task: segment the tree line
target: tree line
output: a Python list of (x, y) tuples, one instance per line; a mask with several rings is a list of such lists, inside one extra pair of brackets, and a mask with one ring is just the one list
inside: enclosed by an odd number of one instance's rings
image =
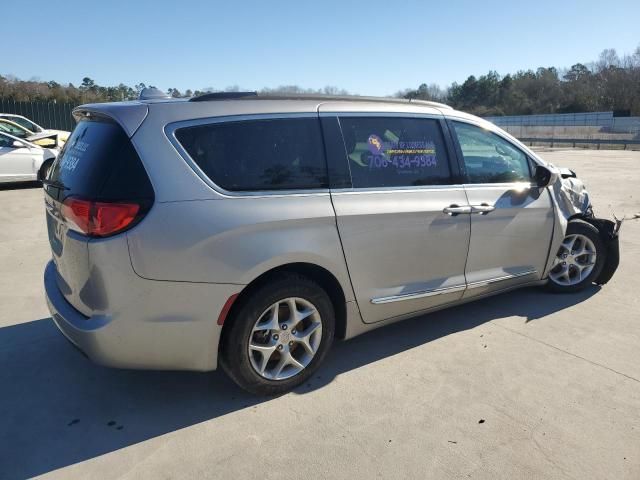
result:
[[(588, 64), (577, 63), (569, 68), (541, 67), (535, 70), (521, 71), (503, 76), (494, 71), (478, 77), (471, 75), (462, 84), (454, 83), (445, 88), (433, 83), (424, 83), (414, 89), (409, 88), (395, 92), (394, 97), (441, 101), (459, 109), (482, 116), (603, 111), (618, 111), (623, 114), (640, 115), (640, 44), (632, 54), (619, 56), (614, 49), (605, 49), (596, 61)], [(78, 104), (95, 102), (134, 100), (147, 85), (141, 83), (134, 85), (100, 86), (90, 77), (85, 77), (78, 86), (71, 84), (63, 85), (54, 81), (22, 80), (9, 75), (5, 76), (0, 75), (0, 98), (22, 101), (52, 101)], [(292, 84), (273, 88), (263, 88), (262, 93), (294, 93), (344, 95), (350, 92), (330, 85), (321, 89), (307, 89)], [(169, 88), (167, 93), (173, 97), (191, 97), (216, 90), (212, 88), (198, 90)], [(239, 91), (239, 86), (226, 87), (225, 91)]]
[(620, 57), (614, 49), (605, 49), (600, 55), (598, 60), (589, 64), (577, 63), (565, 70), (552, 67), (541, 67), (536, 70), (521, 71), (503, 76), (494, 71), (478, 77), (471, 75), (461, 84), (455, 83), (444, 89), (435, 84), (422, 84), (416, 89), (406, 89), (395, 94), (400, 97), (439, 101), (447, 103), (455, 108), (481, 116), (521, 115), (553, 113), (569, 113), (603, 111), (617, 111), (623, 114), (640, 115), (640, 44), (632, 54)]
[[(99, 102), (106, 102), (132, 100), (137, 98), (142, 90), (148, 86), (143, 82), (130, 87), (122, 83), (116, 86), (100, 86), (92, 79), (85, 76), (77, 87), (73, 84), (62, 85), (54, 81), (22, 80), (10, 75), (0, 76), (0, 98), (18, 101), (51, 101), (77, 104)], [(269, 93), (343, 95), (349, 95), (348, 91), (332, 86), (327, 86), (321, 89), (304, 88), (294, 85), (285, 85), (274, 88), (263, 88), (260, 93)], [(167, 94), (175, 98), (198, 96), (203, 94), (220, 90), (211, 87), (201, 90), (194, 90), (188, 89), (183, 92), (176, 88), (168, 88)], [(227, 87), (222, 90), (227, 92), (240, 91), (240, 87), (235, 85)], [(147, 87), (154, 87), (152, 84)]]

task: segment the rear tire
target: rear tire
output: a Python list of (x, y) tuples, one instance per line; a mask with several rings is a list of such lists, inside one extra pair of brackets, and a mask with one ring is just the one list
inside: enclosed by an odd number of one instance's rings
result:
[(584, 220), (574, 219), (569, 222), (564, 241), (557, 252), (554, 264), (549, 273), (549, 280), (546, 287), (551, 291), (559, 293), (570, 293), (582, 290), (593, 283), (602, 270), (606, 259), (606, 247), (597, 228)]
[(305, 382), (320, 366), (332, 344), (335, 327), (335, 315), (332, 303), (326, 292), (314, 282), (306, 277), (295, 274), (284, 274), (268, 280), (238, 305), (238, 309), (225, 327), (222, 340), (220, 362), (224, 370), (241, 388), (258, 395), (277, 395), (288, 391)]

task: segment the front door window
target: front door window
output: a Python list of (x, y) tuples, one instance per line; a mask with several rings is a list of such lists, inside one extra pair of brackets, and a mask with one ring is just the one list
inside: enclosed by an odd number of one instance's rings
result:
[(454, 127), (460, 146), (469, 183), (499, 183), (528, 182), (532, 179), (528, 159), (524, 153), (499, 136), (489, 131), (476, 126), (460, 122), (453, 122)]

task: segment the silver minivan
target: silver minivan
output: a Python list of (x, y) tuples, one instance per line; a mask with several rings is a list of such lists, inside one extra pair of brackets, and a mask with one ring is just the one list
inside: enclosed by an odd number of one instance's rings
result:
[(221, 366), (241, 387), (258, 394), (278, 394), (301, 384), (320, 366), (335, 338), (346, 339), (395, 321), (524, 286), (545, 285), (553, 292), (574, 292), (593, 283), (606, 284), (618, 266), (618, 223), (595, 218), (586, 189), (573, 172), (554, 167), (497, 126), (439, 103), (360, 97), (269, 96), (241, 93), (209, 94), (189, 99), (148, 98), (130, 102), (86, 105), (74, 109), (77, 125), (44, 182), (47, 226), (53, 256), (44, 273), (47, 301), (55, 323), (66, 337), (95, 362), (112, 367), (209, 371)]

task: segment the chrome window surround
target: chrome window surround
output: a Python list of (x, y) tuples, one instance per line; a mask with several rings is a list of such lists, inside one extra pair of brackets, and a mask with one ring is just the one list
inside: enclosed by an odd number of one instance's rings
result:
[(187, 127), (222, 123), (258, 120), (269, 120), (299, 118), (318, 118), (318, 114), (314, 112), (303, 112), (299, 113), (278, 113), (224, 116), (201, 118), (190, 120), (184, 120), (167, 124), (164, 128), (164, 133), (177, 152), (206, 184), (222, 196), (233, 198), (260, 197), (305, 196), (329, 196), (329, 188), (284, 190), (242, 191), (229, 191), (214, 183), (197, 164), (178, 140), (176, 136), (176, 131)]
[[(490, 188), (503, 187), (507, 188), (526, 187), (532, 188), (533, 184), (524, 182), (508, 183), (435, 185), (356, 188), (280, 190), (252, 191), (229, 191), (221, 187), (210, 179), (191, 157), (177, 139), (174, 133), (181, 128), (217, 123), (296, 118), (343, 117), (375, 117), (418, 118), (440, 120), (458, 121), (476, 126), (484, 129), (483, 126), (466, 119), (460, 119), (439, 114), (428, 114), (405, 112), (339, 112), (318, 112), (249, 114), (199, 118), (190, 120), (183, 120), (167, 124), (163, 129), (166, 136), (176, 151), (205, 183), (219, 194), (228, 198), (259, 197), (305, 196), (325, 196), (330, 193), (341, 194), (385, 193), (400, 192), (414, 192), (434, 190), (454, 190), (478, 188)], [(491, 131), (505, 140), (513, 145), (512, 141), (499, 133)], [(518, 150), (522, 150), (519, 146), (514, 145)]]
[(460, 189), (461, 185), (443, 185), (371, 188), (312, 189), (284, 190), (250, 191), (230, 191), (221, 187), (211, 180), (197, 164), (180, 143), (175, 134), (178, 129), (194, 126), (230, 122), (298, 118), (341, 117), (375, 117), (418, 118), (442, 120), (444, 116), (436, 114), (430, 114), (391, 112), (302, 112), (298, 113), (278, 113), (219, 116), (177, 121), (167, 124), (163, 129), (166, 136), (176, 151), (208, 186), (223, 196), (233, 198), (252, 197), (311, 196), (321, 196), (328, 195), (330, 191), (337, 193), (350, 192), (371, 192), (414, 191), (437, 189)]
[(453, 293), (475, 288), (485, 287), (491, 284), (538, 273), (539, 272), (535, 269), (525, 271), (485, 280), (474, 282), (464, 285), (459, 285), (428, 290), (418, 292), (371, 299), (371, 303), (376, 305), (390, 303), (400, 301), (417, 299), (439, 295)]
[(380, 117), (407, 118), (413, 119), (418, 118), (438, 120), (445, 120), (444, 116), (440, 114), (427, 113), (405, 112), (377, 112), (339, 111), (324, 111), (317, 113), (319, 117)]
[[(497, 131), (492, 129), (488, 129), (484, 126), (466, 118), (461, 118), (453, 116), (445, 116), (445, 120), (448, 122), (455, 122), (468, 124), (484, 130), (499, 137), (508, 143), (538, 165), (546, 165), (538, 159), (534, 152), (529, 149), (523, 144), (518, 144), (514, 143), (514, 139), (518, 141), (517, 139), (505, 135), (506, 132)], [(490, 184), (464, 184), (467, 185), (492, 185)], [(452, 136), (456, 136), (454, 129), (450, 127), (452, 131)], [(454, 142), (459, 143), (457, 136)], [(496, 186), (500, 184), (492, 184)]]
[[(375, 187), (352, 187), (331, 189), (331, 194), (353, 194), (376, 193), (409, 192), (416, 192), (434, 190), (450, 191), (455, 190), (460, 190), (463, 188), (461, 184), (448, 184), (444, 185), (403, 186)], [(427, 119), (439, 121), (447, 119), (441, 114), (432, 114), (409, 112), (348, 112), (319, 112), (319, 117), (330, 118), (337, 117), (339, 121), (340, 117), (375, 118), (385, 118), (389, 117), (394, 118)], [(445, 132), (441, 131), (442, 139), (446, 144)], [(447, 158), (450, 164), (453, 158)], [(448, 153), (446, 157), (451, 157)]]

